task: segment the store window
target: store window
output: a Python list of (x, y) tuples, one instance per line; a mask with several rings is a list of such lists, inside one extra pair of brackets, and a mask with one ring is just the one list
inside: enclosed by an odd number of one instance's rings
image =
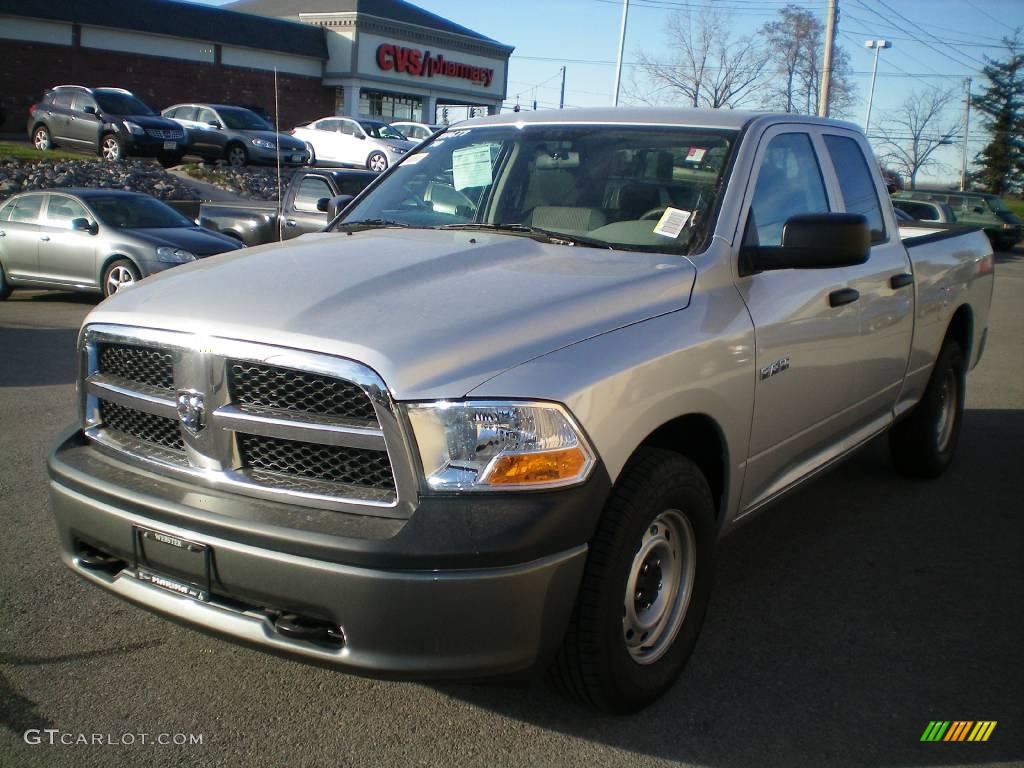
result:
[(417, 97), (363, 90), (360, 96), (359, 115), (381, 119), (386, 121), (403, 120), (422, 121), (422, 100)]

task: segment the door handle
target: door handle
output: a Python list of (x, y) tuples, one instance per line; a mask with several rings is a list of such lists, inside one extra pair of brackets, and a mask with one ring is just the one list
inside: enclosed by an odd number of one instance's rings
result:
[(0, 237), (5, 237), (6, 235), (5, 231), (1, 230), (0, 231)]
[(296, 220), (292, 219), (287, 219), (285, 223), (287, 227), (293, 227), (297, 226)]
[(890, 280), (890, 285), (892, 289), (898, 289), (912, 284), (914, 281), (913, 275), (908, 273), (903, 273), (892, 276)]
[(40, 240), (45, 242), (50, 240), (50, 237), (46, 235), (42, 235), (41, 237), (40, 235)]
[(852, 303), (858, 300), (860, 295), (858, 291), (851, 288), (845, 288), (834, 291), (829, 294), (829, 305), (834, 308)]

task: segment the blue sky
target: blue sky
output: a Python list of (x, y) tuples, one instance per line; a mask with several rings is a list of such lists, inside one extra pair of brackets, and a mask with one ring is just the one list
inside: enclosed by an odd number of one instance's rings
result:
[[(871, 125), (878, 124), (913, 91), (930, 87), (953, 88), (961, 94), (965, 77), (974, 77), (973, 92), (978, 93), (984, 56), (1004, 57), (999, 39), (1024, 26), (1024, 0), (840, 0), (839, 44), (849, 51), (860, 99), (849, 118), (863, 123), (874, 53), (864, 48), (864, 40), (877, 37), (892, 40), (893, 48), (881, 52)], [(522, 0), (495, 2), (475, 0), (416, 0), (414, 4), (516, 48), (509, 69), (509, 105), (518, 97), (524, 108), (558, 106), (561, 65), (567, 66), (566, 104), (573, 106), (610, 105), (622, 9), (622, 0)], [(753, 33), (788, 3), (784, 0), (631, 0), (625, 58), (627, 66), (643, 51), (655, 56), (667, 50), (662, 30), (668, 16), (684, 7), (698, 14), (714, 6), (731, 16), (736, 35)], [(955, 178), (959, 164), (959, 148), (947, 148), (941, 158), (953, 168), (931, 174), (932, 179)], [(827, 0), (794, 2), (824, 19)], [(982, 146), (982, 134), (972, 118), (971, 156)], [(217, 0), (205, 0), (210, 4), (223, 4)]]

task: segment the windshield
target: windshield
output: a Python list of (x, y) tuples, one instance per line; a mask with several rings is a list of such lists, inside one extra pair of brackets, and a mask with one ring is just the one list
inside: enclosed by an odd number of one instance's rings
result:
[(694, 233), (708, 231), (724, 169), (736, 132), (682, 127), (570, 126), (527, 125), (450, 130), (404, 160), (369, 195), (348, 212), (339, 226), (359, 224), (427, 228), (452, 227), (492, 228), (524, 234), (559, 233), (565, 245), (593, 245), (659, 252), (687, 253), (701, 244)]
[(193, 227), (194, 223), (162, 202), (146, 196), (133, 196), (111, 195), (109, 196), (89, 196), (86, 201), (101, 222), (114, 228), (166, 228)]
[(387, 124), (367, 121), (360, 121), (360, 125), (369, 136), (380, 139), (389, 139), (406, 140), (405, 136), (397, 130)]
[(156, 114), (153, 110), (133, 95), (126, 93), (96, 90), (94, 94), (97, 104), (102, 112), (118, 115), (141, 116), (152, 116)]
[(239, 108), (220, 108), (218, 111), (221, 118), (227, 128), (237, 130), (256, 130), (261, 131), (272, 130), (268, 123), (255, 113), (247, 109)]
[(991, 197), (986, 200), (992, 208), (996, 211), (1002, 211), (1011, 212), (1011, 210), (1001, 198)]

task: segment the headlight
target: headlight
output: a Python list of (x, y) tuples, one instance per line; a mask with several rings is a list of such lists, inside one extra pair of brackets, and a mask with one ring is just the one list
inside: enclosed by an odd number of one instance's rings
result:
[(127, 130), (134, 135), (144, 135), (144, 129), (139, 125), (133, 122), (125, 120), (123, 123), (126, 129)]
[(273, 142), (259, 138), (251, 138), (251, 143), (255, 146), (262, 148), (271, 150), (275, 150), (278, 146)]
[(186, 250), (169, 247), (159, 247), (157, 250), (157, 257), (160, 262), (177, 264), (189, 262), (196, 260), (196, 255)]
[(565, 410), (559, 405), (546, 403), (478, 402), (442, 402), (410, 405), (405, 408), (414, 432), (427, 485), (434, 490), (504, 490), (552, 488), (576, 483), (585, 479), (594, 463), (594, 453)]

